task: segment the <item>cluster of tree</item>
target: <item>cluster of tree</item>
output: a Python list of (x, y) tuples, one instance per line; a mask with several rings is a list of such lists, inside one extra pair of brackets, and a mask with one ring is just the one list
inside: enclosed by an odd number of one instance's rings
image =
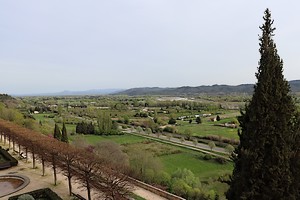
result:
[(74, 179), (86, 188), (88, 199), (92, 200), (91, 191), (92, 189), (97, 195), (102, 196), (98, 198), (123, 200), (127, 198), (131, 187), (128, 182), (126, 174), (126, 167), (120, 167), (117, 162), (112, 162), (108, 160), (111, 157), (98, 153), (98, 154), (86, 148), (80, 149), (63, 142), (59, 141), (54, 138), (43, 135), (4, 120), (0, 120), (0, 127), (1, 141), (5, 143), (9, 142), (9, 149), (12, 145), (13, 150), (17, 151), (16, 145), (18, 145), (18, 151), (21, 152), (25, 151), (26, 158), (28, 158), (27, 154), (31, 151), (32, 157), (32, 167), (36, 169), (36, 159), (38, 158), (42, 165), (42, 174), (45, 175), (45, 166), (47, 165), (52, 166), (54, 178), (54, 185), (57, 185), (57, 172), (58, 168), (68, 179), (70, 196), (72, 192), (72, 187), (71, 180)]
[[(44, 130), (42, 126), (42, 125), (33, 119), (31, 115), (24, 115), (18, 111), (19, 110), (13, 108), (9, 108), (6, 104), (0, 102), (0, 118), (6, 120), (10, 121), (16, 124), (21, 125), (32, 130), (38, 131), (40, 130)], [(47, 129), (49, 132), (49, 128), (47, 125)], [(45, 133), (44, 131), (42, 132)]]
[(205, 187), (202, 187), (201, 183), (198, 177), (196, 177), (190, 170), (183, 168), (185, 169), (179, 169), (174, 172), (171, 176), (170, 181), (170, 191), (189, 200), (208, 200), (215, 199), (213, 200), (219, 199), (219, 197), (214, 190), (206, 190)]
[(83, 121), (82, 122), (77, 124), (76, 127), (76, 133), (85, 134), (95, 134), (95, 128), (93, 124), (91, 123), (93, 122), (88, 123)]
[(96, 134), (105, 135), (111, 135), (118, 134), (121, 132), (118, 130), (118, 126), (117, 122), (113, 121), (112, 120), (110, 114), (106, 112), (99, 112), (97, 117), (98, 133)]
[(14, 102), (15, 100), (13, 97), (7, 94), (0, 94), (0, 102), (8, 103), (9, 102)]
[(149, 98), (150, 99), (145, 99), (136, 97), (135, 96), (133, 100), (123, 99), (118, 100), (127, 102), (122, 104), (129, 106), (130, 105), (131, 105), (135, 107), (160, 107), (162, 111), (164, 107), (165, 108), (176, 108), (177, 112), (179, 109), (198, 110), (196, 111), (205, 110), (216, 110), (219, 108), (217, 104), (205, 103), (200, 102), (196, 101), (175, 100), (154, 101), (153, 99)]
[(144, 112), (140, 112), (138, 113), (137, 113), (133, 116), (136, 117), (140, 117), (147, 118), (148, 116), (148, 114)]
[(59, 124), (55, 124), (54, 132), (53, 137), (58, 140), (66, 143), (70, 142), (68, 140), (68, 136), (66, 128), (65, 123), (63, 123), (63, 127), (61, 131), (58, 125)]
[(190, 170), (184, 169), (179, 169), (170, 175), (162, 170), (162, 163), (153, 154), (148, 151), (141, 151), (141, 149), (135, 149), (137, 148), (127, 150), (128, 156), (129, 154), (131, 176), (151, 184), (159, 185), (169, 191), (175, 194), (183, 197), (189, 200), (206, 200), (217, 199), (216, 191), (208, 191), (205, 187), (201, 187), (201, 184), (199, 180)]
[(112, 121), (111, 118), (110, 114), (106, 112), (98, 112), (97, 117), (97, 123), (95, 126), (91, 121), (90, 123), (82, 121), (83, 122), (77, 123), (76, 128), (76, 133), (85, 134), (107, 135), (113, 135), (120, 134), (120, 132), (118, 128), (118, 124), (116, 121)]
[(21, 113), (16, 110), (12, 108), (8, 108), (5, 104), (0, 102), (0, 116), (2, 119), (10, 121), (20, 125), (22, 125), (24, 121), (24, 117)]
[(119, 111), (124, 111), (128, 110), (128, 104), (122, 103), (117, 103), (111, 108), (114, 109), (115, 109)]
[(51, 110), (51, 108), (47, 106), (42, 104), (42, 105), (37, 106), (29, 108), (29, 112), (32, 113), (35, 111), (37, 111), (41, 113), (46, 112), (50, 112)]
[(124, 123), (125, 124), (129, 124), (130, 121), (128, 116), (124, 116), (123, 124)]

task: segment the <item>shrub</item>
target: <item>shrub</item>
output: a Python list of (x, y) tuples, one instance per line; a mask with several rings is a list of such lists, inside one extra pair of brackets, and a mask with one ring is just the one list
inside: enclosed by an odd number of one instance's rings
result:
[(167, 126), (163, 129), (163, 131), (171, 133), (175, 133), (176, 131), (175, 127)]
[(152, 132), (151, 128), (146, 128), (146, 130), (145, 130), (148, 135), (152, 133)]
[(224, 164), (228, 161), (224, 158), (220, 157), (216, 157), (215, 160), (217, 162), (221, 164)]
[(33, 196), (29, 194), (24, 194), (20, 196), (19, 196), (17, 200), (35, 200)]
[(207, 154), (202, 158), (205, 160), (211, 160), (212, 158), (213, 157), (209, 154)]
[(155, 173), (153, 169), (145, 169), (144, 180), (149, 183), (153, 183), (155, 179)]
[[(23, 194), (10, 197), (9, 196), (9, 200), (19, 200), (20, 197), (26, 195), (25, 199), (22, 198), (21, 200), (30, 200), (39, 199), (56, 200), (63, 200), (57, 194), (50, 189), (48, 188), (42, 188), (44, 189), (40, 189), (29, 192), (27, 194)], [(30, 196), (34, 198), (26, 199)]]
[(232, 145), (228, 144), (225, 148), (226, 151), (230, 154), (232, 154), (235, 149)]
[(164, 186), (169, 186), (171, 182), (171, 176), (167, 173), (163, 171), (164, 172), (158, 172), (158, 174), (155, 178), (155, 182)]
[(208, 144), (208, 145), (210, 148), (212, 152), (213, 148), (217, 147), (216, 146), (214, 142), (212, 141), (211, 140)]
[(176, 119), (172, 118), (171, 117), (168, 123), (169, 124), (173, 125), (176, 124)]
[(118, 119), (117, 122), (119, 123), (123, 123), (123, 120), (122, 119)]
[(198, 124), (202, 123), (202, 121), (200, 117), (197, 117), (196, 120), (197, 125)]

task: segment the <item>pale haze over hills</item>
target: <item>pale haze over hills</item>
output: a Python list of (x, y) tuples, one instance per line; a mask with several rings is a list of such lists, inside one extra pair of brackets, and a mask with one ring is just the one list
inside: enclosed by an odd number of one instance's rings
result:
[(84, 91), (93, 88), (103, 89), (108, 88), (166, 87), (196, 86), (217, 84), (236, 85), (247, 83), (254, 83), (259, 59), (258, 44), (258, 36), (261, 32), (259, 28), (263, 21), (262, 17), (265, 9), (269, 8), (275, 21), (273, 25), (279, 29), (275, 31), (275, 40), (279, 54), (284, 62), (284, 74), (288, 81), (299, 79), (300, 70), (299, 66), (300, 62), (300, 27), (296, 25), (296, 20), (300, 19), (299, 2), (295, 1), (246, 2), (242, 1), (193, 1), (161, 0), (141, 1), (137, 0), (123, 1), (119, 0), (101, 1), (57, 0), (35, 1), (31, 0), (25, 1), (0, 1), (0, 67), (2, 75), (0, 81), (0, 93), (21, 94), (52, 93), (65, 90), (74, 91)]
[[(72, 96), (77, 95), (75, 96), (90, 95), (128, 95), (132, 96), (139, 95), (167, 95), (171, 96), (182, 95), (191, 95), (210, 94), (214, 95), (233, 94), (252, 94), (254, 88), (254, 84), (242, 84), (233, 86), (231, 85), (220, 85), (214, 84), (216, 85), (205, 85), (193, 87), (188, 86), (163, 88), (159, 87), (147, 87), (124, 89), (101, 89), (97, 90), (97, 89), (92, 90), (80, 91), (65, 91), (53, 93), (46, 93), (24, 94), (19, 94), (15, 96)], [(291, 92), (296, 93), (300, 93), (300, 80), (292, 80), (294, 81), (289, 81)]]

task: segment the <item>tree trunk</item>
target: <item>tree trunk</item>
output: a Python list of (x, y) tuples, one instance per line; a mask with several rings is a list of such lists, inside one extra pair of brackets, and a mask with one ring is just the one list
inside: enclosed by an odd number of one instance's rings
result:
[(91, 200), (91, 193), (90, 188), (89, 181), (90, 180), (86, 179), (86, 184), (88, 196), (88, 200)]
[(70, 197), (72, 194), (72, 189), (71, 178), (72, 178), (70, 174), (69, 173), (68, 178), (69, 192)]
[(15, 151), (15, 140), (13, 140), (13, 151)]
[(56, 168), (55, 158), (53, 154), (52, 157), (52, 163), (53, 167), (54, 179), (54, 184), (56, 187), (57, 183), (57, 179)]
[(68, 170), (68, 178), (69, 192), (70, 197), (72, 194), (72, 190), (71, 177), (72, 179), (71, 171), (69, 163), (67, 168)]
[(26, 164), (28, 161), (28, 149), (29, 148), (25, 147), (26, 160)]
[(57, 180), (56, 167), (57, 166), (53, 165), (54, 179), (54, 183), (55, 187), (57, 184)]
[(33, 169), (35, 169), (35, 154), (33, 150), (32, 154), (33, 164)]
[(45, 161), (43, 155), (41, 159), (42, 161), (42, 176), (45, 176)]

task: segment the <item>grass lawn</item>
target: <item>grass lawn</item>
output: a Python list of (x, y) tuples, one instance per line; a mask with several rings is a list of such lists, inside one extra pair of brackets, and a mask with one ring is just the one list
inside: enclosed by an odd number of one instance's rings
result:
[(41, 121), (46, 120), (46, 121), (54, 118), (49, 118), (46, 116), (55, 116), (55, 114), (51, 113), (40, 113), (38, 114), (33, 114), (33, 116), (37, 121)]
[(139, 196), (135, 194), (132, 194), (131, 197), (135, 200), (146, 200), (146, 199)]
[(78, 137), (82, 137), (90, 144), (95, 144), (100, 141), (113, 141), (119, 144), (129, 144), (138, 143), (146, 140), (144, 138), (132, 135), (125, 134), (123, 135), (113, 135), (109, 136), (93, 135), (76, 135), (70, 136), (71, 142), (74, 138)]
[(176, 127), (180, 133), (184, 133), (186, 129), (188, 129), (192, 131), (192, 135), (197, 136), (204, 136), (213, 135), (220, 136), (233, 139), (239, 139), (236, 128), (229, 128), (217, 126), (214, 126), (214, 124), (219, 124), (222, 122), (202, 122), (201, 124), (197, 124), (195, 123), (189, 124), (189, 122), (185, 121), (180, 121), (179, 123), (180, 125)]
[(183, 149), (182, 153), (167, 155), (161, 156), (159, 157), (161, 160), (164, 166), (164, 170), (167, 172), (171, 174), (175, 171), (180, 168), (185, 168), (190, 170), (197, 176), (202, 180), (206, 180), (209, 178), (213, 178), (213, 177), (217, 178), (222, 175), (226, 173), (231, 173), (233, 168), (233, 164), (230, 162), (225, 163), (227, 164), (220, 164), (213, 160), (211, 160), (207, 161), (202, 159), (202, 157), (201, 153), (190, 152)]
[(33, 116), (37, 121), (41, 121), (45, 119), (44, 115), (45, 117), (45, 114), (34, 114)]

